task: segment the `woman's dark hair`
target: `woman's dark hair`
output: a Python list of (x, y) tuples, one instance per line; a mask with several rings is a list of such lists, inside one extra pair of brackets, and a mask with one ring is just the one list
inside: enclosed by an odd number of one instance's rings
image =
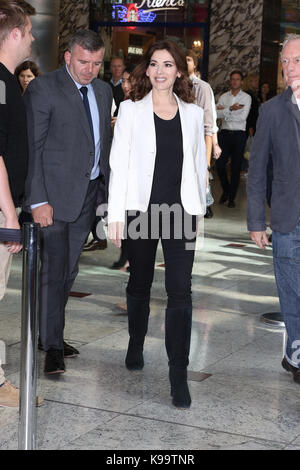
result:
[(174, 42), (169, 40), (161, 40), (151, 45), (147, 51), (143, 56), (140, 63), (135, 68), (131, 75), (132, 85), (132, 89), (129, 95), (133, 101), (138, 101), (142, 99), (151, 91), (152, 87), (150, 80), (146, 74), (147, 68), (148, 68), (152, 57), (155, 52), (159, 50), (167, 50), (173, 58), (177, 68), (181, 75), (180, 77), (176, 79), (173, 90), (180, 99), (188, 103), (193, 103), (195, 99), (193, 89), (192, 83), (188, 76), (186, 59), (184, 51)]
[(130, 75), (131, 75), (134, 70), (136, 66), (133, 64), (127, 64), (125, 67), (124, 71), (123, 69), (123, 75), (125, 71), (127, 73)]
[[(34, 62), (27, 60), (20, 64), (15, 70), (15, 71), (14, 75), (18, 78), (21, 72), (29, 69), (33, 74), (36, 78), (37, 77), (41, 75), (41, 73), (38, 67)], [(18, 79), (18, 82), (21, 88), (22, 89), (21, 85)]]

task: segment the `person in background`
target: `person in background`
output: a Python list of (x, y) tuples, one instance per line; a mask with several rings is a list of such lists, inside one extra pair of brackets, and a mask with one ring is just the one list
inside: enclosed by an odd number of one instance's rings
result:
[(247, 84), (244, 88), (245, 92), (251, 96), (251, 105), (249, 113), (247, 118), (246, 131), (251, 138), (255, 135), (256, 128), (256, 124), (258, 117), (259, 111), (259, 107), (260, 103), (258, 97), (258, 76), (254, 74), (250, 74), (246, 79)]
[(274, 96), (274, 95), (270, 90), (270, 88), (269, 83), (265, 82), (261, 84), (258, 99), (259, 97), (260, 104), (262, 104), (264, 103)]
[(25, 92), (30, 81), (37, 77), (41, 75), (41, 73), (38, 67), (34, 62), (27, 60), (26, 60), (16, 68), (15, 72), (15, 76), (16, 76), (20, 85), (22, 93), (23, 96)]
[[(131, 91), (132, 87), (130, 77), (135, 67), (136, 66), (132, 64), (128, 64), (125, 68), (122, 75), (122, 87), (124, 94), (124, 100), (129, 99), (129, 95)], [(121, 245), (121, 251), (120, 255), (119, 260), (113, 263), (112, 269), (120, 269), (125, 268), (127, 271), (128, 265), (129, 267), (127, 252), (127, 240), (122, 238)], [(112, 121), (114, 126), (118, 117), (114, 117)]]
[(216, 113), (214, 95), (210, 85), (196, 76), (195, 73), (198, 61), (197, 55), (191, 50), (186, 50), (186, 58), (189, 77), (192, 82), (195, 94), (195, 103), (203, 109), (204, 113), (205, 142), (206, 144), (206, 153), (208, 169), (207, 192), (210, 197), (207, 197), (207, 208), (205, 218), (213, 218), (213, 213), (209, 203), (210, 198), (212, 198), (210, 190), (209, 178), (211, 177), (210, 170), (212, 150), (213, 147), (214, 158), (219, 158), (219, 150), (217, 134), (218, 130), (216, 122)]
[[(219, 203), (223, 204), (228, 200), (228, 208), (235, 208), (235, 201), (240, 179), (240, 173), (247, 136), (246, 129), (247, 118), (251, 107), (251, 97), (246, 93), (242, 91), (243, 75), (239, 70), (233, 70), (230, 75), (230, 90), (220, 96), (217, 106), (217, 117), (222, 120), (221, 130), (219, 136), (219, 142), (222, 149), (222, 153), (216, 164), (217, 169), (223, 191)], [(230, 157), (231, 159), (231, 177), (229, 182), (227, 175), (226, 165)]]
[(114, 102), (116, 107), (114, 114), (115, 117), (118, 113), (119, 105), (124, 99), (124, 93), (122, 87), (122, 75), (125, 67), (124, 60), (119, 57), (113, 57), (110, 64), (110, 69), (112, 76), (110, 82), (109, 82), (112, 89)]
[[(41, 73), (37, 65), (33, 61), (26, 60), (17, 67), (15, 71), (15, 76), (17, 77), (21, 90), (23, 96), (28, 85), (32, 80), (41, 75)], [(32, 215), (30, 211), (26, 207), (22, 207), (22, 211), (20, 212), (19, 219), (20, 226), (22, 226), (24, 222), (33, 222)]]
[(188, 77), (185, 55), (176, 43), (165, 40), (152, 44), (132, 74), (132, 89), (129, 100), (121, 103), (115, 128), (110, 160), (111, 174), (109, 188), (108, 215), (108, 236), (116, 246), (120, 247), (122, 238), (127, 237), (128, 258), (130, 266), (130, 275), (127, 287), (127, 302), (129, 341), (125, 362), (127, 370), (141, 370), (144, 365), (143, 350), (150, 310), (150, 294), (154, 273), (156, 253), (159, 240), (161, 240), (166, 269), (165, 282), (168, 298), (165, 320), (165, 342), (169, 363), (169, 376), (173, 406), (180, 408), (190, 408), (191, 400), (187, 380), (192, 320), (191, 275), (193, 265), (196, 235), (196, 216), (203, 217), (206, 211), (206, 187), (207, 165), (204, 135), (203, 109), (193, 103), (195, 99), (191, 82)]
[[(14, 74), (17, 65), (30, 55), (31, 45), (33, 40), (30, 16), (35, 14), (35, 9), (25, 1), (0, 0), (0, 227), (15, 229), (20, 229), (15, 208), (21, 206), (24, 193), (25, 180), (27, 171), (28, 149), (26, 117), (25, 108), (18, 83)], [(21, 243), (10, 242), (8, 243), (0, 243), (0, 300), (4, 296), (11, 266), (11, 255), (20, 251), (22, 247)], [(1, 364), (0, 357), (0, 406), (9, 407), (19, 407), (19, 390), (6, 379)], [(38, 399), (36, 404), (41, 404), (42, 400)]]
[[(186, 58), (187, 66), (189, 77), (193, 85), (194, 92), (195, 96), (195, 103), (203, 109), (204, 113), (204, 128), (205, 136), (206, 152), (207, 164), (208, 168), (210, 168), (212, 150), (212, 144), (213, 118), (212, 101), (212, 97), (210, 89), (210, 85), (196, 76), (195, 73), (198, 61), (196, 54), (191, 50), (187, 50), (185, 54), (186, 54)], [(207, 172), (207, 187), (209, 184), (209, 170)]]

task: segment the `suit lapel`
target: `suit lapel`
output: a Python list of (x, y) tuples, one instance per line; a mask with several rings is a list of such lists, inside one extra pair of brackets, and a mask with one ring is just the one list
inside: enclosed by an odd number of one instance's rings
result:
[(79, 91), (74, 82), (66, 70), (64, 65), (59, 75), (59, 79), (61, 86), (61, 90), (65, 95), (69, 101), (71, 105), (71, 107), (74, 111), (74, 115), (77, 115), (84, 131), (88, 139), (92, 142), (92, 138), (88, 120)]
[(288, 89), (284, 92), (283, 96), (285, 100), (286, 104), (288, 108), (296, 119), (299, 124), (300, 124), (300, 111), (298, 105), (291, 88), (289, 86)]

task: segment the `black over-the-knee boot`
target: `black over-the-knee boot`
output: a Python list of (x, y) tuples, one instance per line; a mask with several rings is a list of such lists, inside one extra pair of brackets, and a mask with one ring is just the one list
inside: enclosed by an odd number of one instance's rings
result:
[(125, 361), (126, 367), (130, 370), (141, 370), (144, 365), (143, 352), (144, 340), (147, 332), (150, 309), (149, 304), (150, 300), (149, 296), (145, 298), (140, 298), (134, 297), (127, 293), (127, 305), (128, 321), (129, 341), (127, 353)]
[(165, 341), (169, 362), (169, 376), (171, 387), (172, 402), (174, 406), (182, 408), (190, 408), (191, 400), (187, 382), (187, 367), (189, 363), (190, 340), (191, 336), (192, 314), (192, 306), (185, 306), (187, 307), (170, 308), (166, 308), (165, 334)]

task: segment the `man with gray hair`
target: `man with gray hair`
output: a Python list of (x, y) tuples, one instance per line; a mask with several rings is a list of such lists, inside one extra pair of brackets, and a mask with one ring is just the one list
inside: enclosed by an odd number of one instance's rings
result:
[(108, 163), (111, 140), (110, 114), (112, 103), (112, 94), (110, 86), (97, 78), (104, 56), (104, 43), (97, 33), (84, 29), (74, 34), (65, 53), (65, 65), (57, 70), (39, 77), (31, 82), (25, 94), (28, 121), (29, 149), (29, 168), (26, 186), (27, 205), (31, 207), (33, 219), (42, 226), (40, 313), (40, 334), (41, 344), (46, 352), (45, 373), (50, 374), (65, 372), (64, 357), (75, 357), (79, 352), (64, 341), (65, 310), (70, 290), (78, 272), (79, 257), (95, 216), (97, 191), (100, 178), (107, 188), (110, 167)]
[(247, 185), (248, 201), (248, 210), (247, 214), (248, 226), (252, 239), (262, 250), (269, 244), (266, 232), (265, 204), (267, 180), (267, 164), (271, 156), (273, 164), (273, 172), (271, 210), (271, 221), (274, 268), (281, 309), (288, 336), (285, 356), (282, 361), (283, 368), (292, 373), (294, 381), (300, 385), (300, 35), (289, 35), (284, 42), (281, 55), (281, 60), (284, 78), (287, 87), (283, 93), (266, 102), (261, 108), (251, 154)]

